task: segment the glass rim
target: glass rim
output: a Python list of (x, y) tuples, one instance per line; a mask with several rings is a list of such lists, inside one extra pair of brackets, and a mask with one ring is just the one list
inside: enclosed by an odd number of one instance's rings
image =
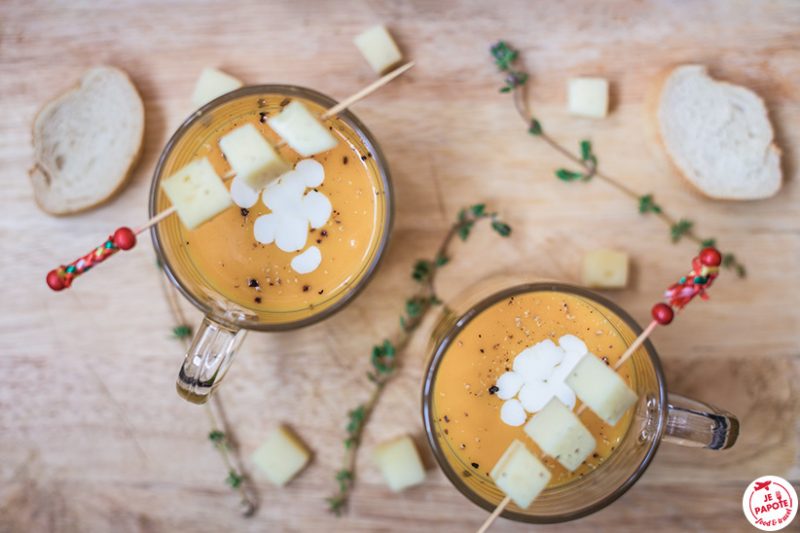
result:
[[(257, 331), (286, 331), (314, 324), (331, 316), (346, 307), (369, 284), (382, 260), (392, 231), (394, 219), (394, 195), (391, 177), (386, 158), (372, 133), (349, 109), (345, 109), (336, 116), (349, 125), (360, 138), (373, 157), (384, 192), (385, 214), (384, 229), (372, 259), (361, 279), (333, 304), (319, 312), (299, 320), (275, 324), (252, 322), (241, 323), (221, 315), (217, 310), (195, 297), (174, 271), (164, 252), (162, 243), (155, 225), (150, 228), (151, 239), (158, 259), (169, 280), (187, 300), (213, 320), (227, 326)], [(150, 189), (148, 207), (149, 218), (155, 216), (159, 192), (159, 178), (167, 158), (189, 128), (208, 113), (229, 102), (241, 97), (267, 93), (303, 98), (328, 108), (338, 104), (336, 100), (318, 91), (305, 87), (286, 84), (263, 84), (246, 86), (225, 94), (205, 104), (184, 120), (165, 145), (160, 155), (154, 171)]]
[[(587, 298), (606, 307), (620, 318), (638, 336), (644, 329), (620, 306), (591, 290), (563, 283), (551, 282), (533, 282), (519, 284), (495, 292), (472, 305), (456, 319), (455, 323), (444, 333), (438, 342), (425, 370), (422, 394), (422, 417), (427, 441), (441, 470), (457, 490), (476, 505), (490, 512), (495, 510), (496, 504), (491, 503), (466, 486), (447, 460), (435, 436), (432, 411), (433, 387), (444, 353), (455, 338), (472, 320), (489, 307), (506, 298), (524, 293), (540, 291), (551, 291), (562, 292)], [(648, 338), (643, 344), (649, 357), (659, 386), (658, 397), (658, 423), (649, 448), (634, 472), (609, 494), (592, 504), (576, 510), (555, 515), (539, 516), (505, 509), (500, 516), (518, 522), (545, 524), (565, 522), (583, 517), (603, 509), (618, 499), (634, 485), (650, 465), (660, 444), (665, 431), (667, 415), (667, 393), (665, 377), (656, 350)]]

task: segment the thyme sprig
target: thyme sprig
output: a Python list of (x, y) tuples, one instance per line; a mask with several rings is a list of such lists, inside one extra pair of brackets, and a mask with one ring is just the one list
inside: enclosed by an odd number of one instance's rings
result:
[[(580, 141), (578, 152), (573, 152), (558, 142), (545, 131), (541, 123), (531, 112), (525, 96), (525, 88), (528, 77), (527, 73), (517, 69), (516, 64), (519, 58), (519, 52), (502, 40), (491, 47), (490, 52), (499, 70), (505, 74), (505, 83), (499, 90), (503, 93), (513, 93), (515, 107), (531, 135), (539, 138), (574, 164), (578, 169), (557, 168), (554, 172), (555, 176), (563, 182), (589, 181), (596, 177), (600, 179), (637, 202), (640, 214), (653, 214), (668, 226), (671, 240), (675, 243), (685, 238), (704, 248), (717, 239), (699, 236), (693, 221), (686, 218), (676, 218), (667, 214), (662, 206), (656, 202), (652, 193), (639, 194), (618, 180), (599, 170), (597, 156), (593, 153), (591, 141), (586, 139)], [(746, 267), (731, 253), (723, 253), (723, 267), (733, 270), (740, 277), (746, 277)]]
[(356, 457), (365, 427), (387, 383), (396, 375), (399, 354), (405, 349), (412, 335), (432, 308), (442, 303), (437, 295), (434, 283), (438, 270), (449, 263), (451, 242), (457, 237), (463, 241), (468, 239), (476, 223), (487, 219), (495, 232), (504, 237), (511, 235), (511, 227), (500, 219), (496, 213), (487, 211), (486, 204), (476, 204), (461, 210), (432, 258), (417, 260), (412, 267), (411, 278), (418, 283), (416, 291), (405, 300), (403, 311), (399, 318), (399, 329), (391, 339), (385, 339), (373, 347), (370, 354), (371, 367), (366, 376), (373, 385), (367, 400), (349, 411), (343, 443), (345, 451), (342, 467), (335, 473), (336, 491), (327, 501), (330, 511), (338, 516), (346, 510), (356, 478)]
[[(216, 393), (204, 407), (209, 420), (210, 428), (208, 438), (222, 459), (228, 474), (224, 482), (239, 495), (242, 514), (246, 517), (254, 515), (258, 508), (259, 498), (256, 488), (250, 477), (245, 470), (238, 445), (232, 428), (226, 416), (220, 395)], [(187, 350), (193, 333), (176, 295), (176, 289), (167, 282), (166, 276), (161, 275), (162, 290), (168, 303), (176, 325), (171, 329), (172, 337), (182, 342)], [(160, 270), (163, 266), (157, 260), (157, 265)]]

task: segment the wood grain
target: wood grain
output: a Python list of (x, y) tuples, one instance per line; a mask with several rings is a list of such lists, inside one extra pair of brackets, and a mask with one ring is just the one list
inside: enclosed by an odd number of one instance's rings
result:
[[(361, 475), (349, 516), (336, 521), (327, 514), (324, 503), (340, 460), (345, 413), (365, 396), (368, 349), (396, 323), (414, 257), (432, 252), (459, 207), (483, 199), (500, 210), (516, 232), (503, 242), (481, 227), (448, 268), (440, 289), (445, 297), (494, 272), (519, 272), (576, 282), (582, 252), (601, 244), (629, 251), (636, 267), (632, 287), (609, 295), (643, 322), (657, 293), (685, 267), (690, 244), (673, 245), (659, 221), (638, 215), (630, 201), (602, 183), (564, 185), (551, 176), (564, 161), (525, 133), (508, 99), (497, 93), (498, 79), (487, 53), (488, 44), (502, 36), (521, 49), (532, 78), (530, 100), (549, 133), (569, 144), (590, 136), (604, 169), (641, 192), (652, 192), (672, 211), (695, 219), (701, 231), (736, 253), (752, 273), (745, 282), (721, 276), (710, 303), (691, 306), (676, 323), (653, 334), (673, 390), (727, 408), (741, 417), (743, 435), (733, 450), (718, 454), (665, 446), (639, 484), (610, 508), (577, 522), (547, 530), (749, 531), (739, 507), (742, 490), (756, 476), (769, 473), (800, 480), (800, 224), (797, 174), (800, 163), (800, 3), (788, 1), (737, 1), (487, 2), (294, 1), (290, 2), (43, 2), (7, 0), (0, 4), (0, 214), (0, 269), (4, 274), (0, 339), (0, 531), (394, 531), (461, 531), (475, 529), (486, 515), (461, 496), (432, 465), (427, 483), (399, 495), (389, 494), (369, 457), (374, 443), (407, 431), (422, 440), (418, 393), (432, 319), (415, 338), (367, 433), (360, 457)], [(316, 453), (312, 465), (283, 491), (259, 482), (263, 498), (260, 514), (250, 520), (239, 517), (236, 498), (223, 483), (226, 473), (206, 438), (206, 419), (197, 408), (178, 399), (173, 386), (181, 349), (169, 336), (171, 317), (161, 293), (149, 241), (77, 282), (75, 288), (55, 296), (43, 284), (46, 271), (97, 244), (116, 226), (144, 222), (150, 176), (161, 147), (190, 110), (189, 95), (202, 66), (217, 66), (249, 82), (286, 82), (314, 87), (340, 99), (375, 78), (350, 41), (356, 33), (375, 22), (387, 22), (416, 68), (354, 109), (380, 140), (391, 164), (397, 195), (397, 221), (388, 257), (371, 285), (350, 308), (318, 326), (280, 335), (250, 335), (221, 392), (246, 454), (253, 450), (277, 422), (288, 421)], [(715, 76), (751, 86), (766, 99), (784, 154), (786, 184), (774, 199), (749, 203), (711, 202), (684, 187), (649, 132), (644, 100), (654, 75), (671, 63), (704, 62)], [(39, 105), (77, 80), (84, 68), (106, 62), (129, 71), (148, 109), (144, 156), (126, 191), (100, 209), (70, 218), (50, 218), (35, 207), (26, 173), (31, 163), (30, 124)], [(612, 79), (613, 114), (598, 122), (568, 117), (563, 110), (566, 78), (586, 74)], [(532, 529), (500, 519), (493, 531), (526, 531)]]

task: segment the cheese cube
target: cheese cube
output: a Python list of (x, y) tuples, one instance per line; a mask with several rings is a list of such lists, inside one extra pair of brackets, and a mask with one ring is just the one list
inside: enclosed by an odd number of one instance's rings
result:
[(310, 454), (303, 444), (285, 427), (281, 426), (274, 430), (252, 456), (252, 461), (273, 485), (283, 486), (295, 476), (309, 462)]
[(220, 96), (239, 88), (243, 85), (241, 81), (225, 73), (213, 68), (205, 68), (202, 72), (195, 86), (191, 101), (195, 106), (200, 107)]
[(191, 162), (161, 182), (161, 187), (176, 209), (182, 223), (190, 230), (210, 219), (229, 207), (232, 203), (228, 190), (215, 171), (207, 157)]
[(608, 112), (609, 98), (609, 85), (608, 80), (602, 78), (588, 77), (580, 77), (568, 79), (568, 109), (569, 113), (574, 115), (592, 118), (602, 118), (606, 116)]
[(284, 107), (280, 114), (268, 119), (268, 124), (291, 148), (304, 157), (309, 157), (315, 154), (332, 149), (337, 145), (337, 141), (325, 126), (324, 127), (301, 102), (294, 100)]
[(615, 425), (628, 409), (637, 402), (638, 396), (615, 371), (594, 355), (589, 353), (576, 365), (565, 381), (573, 390), (578, 398), (602, 419), (611, 425)]
[(628, 281), (629, 261), (628, 256), (625, 252), (621, 252), (608, 249), (598, 249), (586, 253), (583, 258), (582, 269), (582, 281), (585, 286), (599, 288), (622, 288), (626, 287)]
[(374, 459), (380, 469), (387, 484), (392, 491), (398, 492), (423, 482), (425, 477), (425, 471), (417, 450), (410, 436), (403, 436), (380, 444), (374, 450)]
[(493, 468), (490, 474), (496, 485), (521, 509), (526, 509), (539, 494), (545, 489), (551, 478), (551, 473), (542, 462), (529, 451), (521, 441), (515, 439), (509, 446)]
[(376, 73), (381, 74), (402, 60), (402, 55), (395, 42), (384, 25), (377, 25), (368, 29), (354, 38), (354, 42), (356, 46)]
[(592, 453), (596, 446), (596, 442), (593, 436), (576, 415), (557, 398), (553, 399), (527, 423), (524, 430), (546, 454), (550, 455), (570, 471), (577, 469), (586, 458)]
[(264, 188), (272, 181), (281, 175), (291, 170), (291, 166), (281, 157), (273, 147), (261, 134), (253, 124), (248, 123), (233, 130), (220, 138), (219, 145), (236, 176), (254, 190), (259, 191)]

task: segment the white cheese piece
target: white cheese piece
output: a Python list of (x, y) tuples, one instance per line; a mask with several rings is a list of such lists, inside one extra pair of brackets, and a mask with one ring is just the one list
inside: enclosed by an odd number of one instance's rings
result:
[(252, 457), (253, 463), (260, 469), (270, 482), (277, 486), (283, 486), (294, 477), (309, 462), (310, 454), (303, 444), (287, 429), (281, 426), (275, 429), (266, 440), (254, 453)]
[(387, 484), (392, 491), (399, 492), (409, 487), (423, 483), (425, 476), (425, 471), (417, 450), (410, 436), (402, 436), (380, 444), (374, 449), (374, 459), (380, 469)]
[(623, 379), (612, 369), (590, 352), (578, 363), (566, 379), (566, 383), (571, 387), (580, 400), (602, 419), (611, 425), (615, 425), (628, 409), (636, 403), (638, 399), (637, 394), (629, 388)]
[(527, 418), (527, 414), (524, 409), (522, 403), (516, 399), (511, 399), (504, 402), (501, 408), (500, 413), (501, 420), (508, 425), (516, 427), (524, 424)]
[(207, 158), (203, 158), (189, 163), (161, 182), (161, 187), (176, 209), (182, 223), (190, 230), (210, 219), (232, 205), (230, 194), (222, 181)]
[(628, 267), (629, 261), (626, 253), (607, 249), (598, 249), (586, 253), (583, 258), (582, 271), (582, 281), (585, 286), (597, 288), (622, 288), (626, 287), (628, 280)]
[(334, 148), (337, 144), (337, 140), (301, 102), (294, 100), (284, 107), (280, 114), (268, 119), (268, 125), (293, 149), (303, 157), (308, 157)]
[(395, 42), (384, 25), (376, 25), (363, 32), (354, 38), (354, 42), (356, 46), (376, 73), (381, 74), (402, 60), (402, 55)]
[(300, 274), (306, 274), (312, 272), (318, 268), (321, 262), (321, 253), (318, 247), (312, 246), (292, 259), (290, 264), (294, 271)]
[(500, 489), (521, 509), (527, 509), (535, 498), (545, 489), (551, 478), (551, 474), (544, 464), (528, 450), (522, 442), (515, 438), (493, 468), (490, 474), (496, 485)]
[(602, 118), (606, 116), (608, 111), (609, 95), (609, 85), (608, 80), (602, 78), (588, 77), (580, 77), (568, 79), (568, 109), (569, 113), (574, 115), (592, 118)]
[(259, 198), (260, 192), (253, 189), (246, 183), (237, 177), (234, 177), (230, 186), (230, 194), (233, 201), (237, 206), (248, 209), (257, 203)]
[(209, 67), (203, 70), (195, 86), (191, 101), (196, 107), (200, 107), (222, 95), (239, 88), (243, 85), (241, 81), (229, 75), (214, 68)]
[(276, 214), (277, 218), (275, 234), (275, 243), (278, 248), (285, 252), (295, 252), (304, 248), (306, 244), (308, 235), (308, 221), (303, 217), (290, 212), (281, 212)]
[(303, 197), (302, 204), (302, 210), (303, 214), (308, 220), (312, 228), (316, 229), (320, 228), (326, 224), (332, 212), (332, 204), (324, 194), (316, 191), (311, 191)]
[(501, 375), (496, 382), (496, 386), (498, 387), (497, 396), (502, 400), (507, 400), (516, 396), (523, 384), (523, 380), (518, 373), (512, 371), (508, 371)]
[(273, 180), (290, 170), (291, 166), (280, 156), (274, 148), (261, 134), (253, 124), (248, 123), (233, 130), (220, 138), (219, 145), (227, 161), (236, 175), (237, 179), (240, 179), (255, 191), (259, 191), (267, 186)]
[(270, 244), (274, 242), (278, 226), (278, 214), (270, 213), (258, 217), (254, 223), (254, 236), (257, 241), (262, 244)]
[(304, 159), (297, 163), (294, 170), (294, 174), (304, 183), (305, 187), (310, 187), (312, 188), (320, 186), (324, 182), (325, 174), (324, 168), (321, 163), (313, 159)]
[(558, 399), (554, 398), (528, 422), (524, 429), (526, 433), (530, 436), (545, 453), (553, 457), (567, 469), (573, 472), (592, 453), (596, 446), (596, 442), (593, 436), (576, 415)]

